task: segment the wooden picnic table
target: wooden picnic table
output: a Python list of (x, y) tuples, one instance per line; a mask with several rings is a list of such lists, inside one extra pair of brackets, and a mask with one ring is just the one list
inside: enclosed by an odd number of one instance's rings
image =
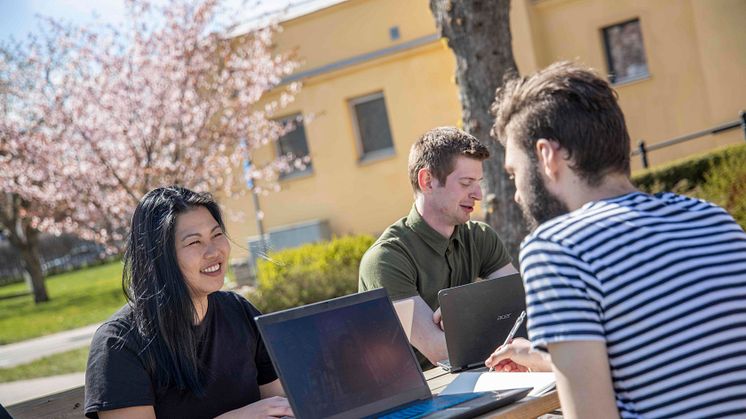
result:
[[(556, 390), (553, 390), (545, 394), (537, 397), (527, 397), (517, 402), (490, 412), (479, 417), (479, 419), (489, 418), (510, 419), (532, 419), (545, 414), (555, 411), (560, 408), (560, 404)], [(434, 368), (424, 372), (429, 388), (433, 394), (437, 394), (441, 391), (457, 377), (457, 374), (451, 374), (440, 368)]]
[(8, 406), (7, 410), (14, 419), (39, 418), (57, 418), (61, 419), (74, 418), (84, 418), (83, 406), (84, 398), (84, 386), (78, 386), (62, 392), (40, 397), (13, 405)]
[[(8, 412), (16, 419), (35, 418), (84, 418), (83, 409), (84, 387), (80, 386), (58, 393), (41, 397), (7, 407)], [(559, 401), (556, 391), (552, 391), (540, 397), (527, 397), (520, 401), (481, 416), (480, 418), (520, 419), (534, 418), (559, 409)], [(458, 375), (448, 373), (440, 368), (434, 368), (424, 372), (429, 388), (435, 395), (445, 388)]]

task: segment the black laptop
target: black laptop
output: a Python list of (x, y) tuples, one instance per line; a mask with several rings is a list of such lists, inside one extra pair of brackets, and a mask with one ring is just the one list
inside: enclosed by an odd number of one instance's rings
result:
[[(479, 281), (469, 284), (441, 290), (438, 295), (448, 353), (448, 360), (437, 362), (441, 367), (452, 372), (456, 372), (474, 368), (484, 367), (484, 361), (496, 348), (503, 344), (517, 318), (525, 308), (525, 293), (522, 280), (518, 273), (499, 278)], [(515, 335), (519, 337), (527, 337), (525, 321)]]
[(256, 317), (258, 326), (296, 417), (301, 419), (378, 417), (383, 418), (464, 418), (473, 417), (523, 398), (531, 389), (525, 388), (492, 392), (459, 394), (433, 397), (385, 290), (379, 289)]

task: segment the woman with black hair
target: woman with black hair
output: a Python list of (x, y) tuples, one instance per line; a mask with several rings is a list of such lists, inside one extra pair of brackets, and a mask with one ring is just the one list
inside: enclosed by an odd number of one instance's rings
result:
[(230, 248), (219, 207), (210, 194), (200, 194), (181, 187), (167, 187), (153, 190), (144, 196), (135, 210), (124, 258), (123, 288), (129, 302), (97, 330), (91, 345), (86, 374), (85, 414), (90, 418), (148, 418), (277, 417), (293, 415), (254, 321), (259, 310), (236, 293), (219, 291), (223, 285)]

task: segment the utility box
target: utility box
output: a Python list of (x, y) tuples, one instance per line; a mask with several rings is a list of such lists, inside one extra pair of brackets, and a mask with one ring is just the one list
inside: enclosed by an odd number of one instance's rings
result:
[(233, 272), (236, 283), (239, 286), (256, 286), (256, 277), (255, 270), (252, 266), (250, 257), (246, 259), (239, 259), (233, 260), (229, 263)]
[(331, 239), (331, 231), (327, 220), (311, 220), (309, 221), (270, 229), (266, 235), (264, 244), (258, 235), (248, 238), (248, 248), (250, 252), (249, 262), (256, 273), (257, 261), (265, 256), (265, 252), (280, 250), (299, 246), (304, 244), (323, 241), (327, 241)]

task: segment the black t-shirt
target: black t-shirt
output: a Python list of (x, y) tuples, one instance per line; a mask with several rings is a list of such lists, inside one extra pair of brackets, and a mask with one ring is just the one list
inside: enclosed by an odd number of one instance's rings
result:
[(259, 386), (274, 381), (277, 376), (254, 320), (259, 311), (244, 298), (232, 292), (216, 292), (208, 296), (208, 310), (202, 323), (198, 327), (198, 335), (202, 337), (198, 349), (199, 360), (206, 368), (205, 397), (199, 398), (187, 390), (179, 390), (174, 387), (160, 388), (145, 366), (144, 358), (140, 355), (145, 342), (132, 326), (132, 310), (127, 304), (97, 330), (92, 341), (86, 373), (85, 404), (86, 417), (97, 418), (99, 411), (146, 405), (152, 405), (158, 418), (212, 418), (228, 411), (242, 407), (260, 399)]

